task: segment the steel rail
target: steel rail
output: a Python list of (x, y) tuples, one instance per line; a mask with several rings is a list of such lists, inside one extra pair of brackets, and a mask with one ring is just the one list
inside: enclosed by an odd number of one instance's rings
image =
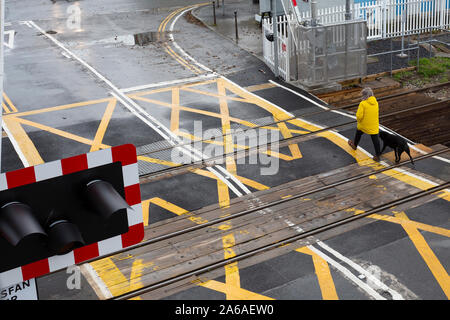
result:
[[(324, 104), (323, 107), (329, 108), (326, 110), (322, 110), (311, 112), (297, 114), (292, 117), (283, 120), (277, 121), (262, 125), (258, 125), (242, 131), (245, 132), (249, 130), (253, 130), (270, 126), (294, 120), (299, 117), (312, 116), (324, 113), (343, 110), (351, 108), (356, 106), (359, 104), (354, 104), (338, 107), (331, 107), (331, 108)], [(439, 84), (425, 88), (416, 89), (411, 91), (395, 94), (390, 96), (386, 96), (378, 98), (377, 100), (380, 101), (391, 98), (418, 92), (428, 90), (437, 87), (445, 86), (450, 84), (449, 82), (443, 84)], [(188, 145), (205, 141), (204, 139), (200, 140), (193, 140), (189, 142), (180, 144), (173, 146), (162, 148), (139, 155), (142, 156), (167, 150)], [(210, 138), (209, 140), (223, 138), (231, 134), (232, 133), (224, 133), (224, 134)], [(317, 103), (321, 103), (319, 100)]]
[(276, 242), (250, 251), (222, 261), (210, 264), (204, 267), (164, 280), (158, 282), (111, 298), (111, 300), (126, 300), (149, 292), (185, 279), (222, 267), (228, 264), (242, 260), (271, 249), (286, 245), (291, 243), (329, 230), (355, 221), (376, 213), (404, 203), (409, 202), (444, 189), (450, 186), (450, 180), (442, 184), (404, 197), (381, 205), (371, 209), (363, 213), (344, 218), (312, 229), (284, 239)]
[[(160, 176), (174, 171), (185, 170), (191, 167), (193, 168), (205, 166), (207, 161), (213, 163), (218, 160), (223, 160), (223, 159), (231, 156), (235, 156), (239, 154), (248, 153), (256, 150), (261, 149), (261, 146), (257, 146), (249, 148), (242, 150), (238, 150), (217, 156), (188, 163), (178, 165), (178, 166), (166, 168), (158, 171), (146, 174), (140, 175), (140, 178), (144, 179), (148, 179), (155, 176)], [(353, 124), (357, 121), (353, 120), (344, 123), (331, 126), (327, 127), (314, 131), (309, 132), (304, 134), (282, 139), (275, 142), (276, 143), (288, 143), (294, 140), (299, 139), (341, 127)], [(393, 112), (378, 116), (381, 119), (394, 116), (399, 114), (417, 110), (424, 108), (442, 104), (450, 101), (450, 98), (445, 100), (441, 100), (427, 104), (413, 107), (406, 109)], [(263, 146), (267, 148), (273, 144), (270, 142)], [(174, 146), (166, 149), (171, 149), (178, 146)], [(285, 121), (290, 121), (288, 120), (282, 120)], [(197, 141), (197, 143), (201, 141)]]
[[(323, 191), (351, 182), (377, 174), (386, 171), (391, 170), (409, 163), (409, 159), (394, 165), (373, 171), (369, 173), (338, 181), (328, 185), (303, 192), (297, 195), (262, 205), (261, 206), (235, 213), (225, 217), (209, 221), (200, 225), (197, 225), (147, 240), (127, 247), (109, 254), (104, 255), (83, 261), (81, 264), (88, 263), (101, 259), (119, 254), (146, 246), (158, 242), (191, 232), (195, 231), (242, 216), (271, 207), (309, 195), (314, 193)], [(450, 151), (450, 148), (443, 149), (415, 158), (415, 161), (419, 161), (443, 153)]]

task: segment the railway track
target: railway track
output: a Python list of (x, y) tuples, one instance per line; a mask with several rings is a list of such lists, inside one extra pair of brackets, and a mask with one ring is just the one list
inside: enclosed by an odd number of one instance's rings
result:
[[(423, 104), (416, 104), (410, 107), (402, 108), (395, 110), (391, 106), (390, 108), (380, 107), (385, 111), (380, 113), (380, 124), (390, 129), (403, 135), (400, 131), (409, 130), (421, 135), (414, 141), (427, 145), (443, 144), (450, 147), (450, 112), (448, 108), (450, 105), (450, 99), (429, 102), (428, 100)], [(148, 174), (140, 175), (141, 184), (164, 178), (168, 176), (183, 173), (195, 169), (199, 169), (217, 162), (223, 163), (224, 159), (231, 156), (237, 159), (262, 150), (270, 149), (271, 143), (267, 143), (265, 147), (258, 146), (235, 151), (214, 157), (172, 167)], [(281, 147), (294, 143), (298, 143), (312, 138), (319, 133), (334, 130), (355, 124), (357, 120), (353, 119), (333, 126), (329, 126), (319, 130), (313, 131), (300, 135), (293, 135), (293, 137), (282, 139), (276, 142)], [(343, 111), (357, 107), (357, 105), (349, 105), (341, 107), (335, 107), (324, 110), (296, 114), (295, 116), (288, 119), (282, 120), (251, 128), (253, 130), (260, 128), (265, 128), (276, 125), (280, 123), (286, 123), (299, 117), (311, 117), (335, 111)], [(395, 99), (395, 102), (390, 102), (389, 106), (400, 104), (399, 101), (404, 101), (405, 96), (413, 95), (418, 92), (422, 92), (426, 89), (419, 89), (412, 92), (399, 93), (381, 98), (381, 105), (383, 105), (385, 100), (391, 99)], [(416, 120), (419, 115), (421, 119), (439, 118), (439, 122), (432, 125), (424, 125), (420, 126), (416, 124)], [(141, 155), (143, 156), (149, 156), (156, 153), (173, 149), (173, 147), (161, 148)], [(177, 145), (182, 146), (191, 145), (199, 142), (203, 144), (204, 140), (195, 140), (190, 143)], [(225, 141), (226, 134), (211, 139), (218, 141)], [(448, 87), (450, 83), (438, 85), (439, 88)], [(352, 117), (354, 113), (348, 113)], [(403, 129), (398, 131), (398, 128)]]
[[(166, 220), (148, 227), (143, 242), (115, 254), (119, 269), (126, 256), (131, 255), (145, 262), (159, 260), (159, 271), (151, 271), (140, 279), (145, 285), (141, 288), (112, 299), (127, 299), (151, 292), (164, 287), (187, 279), (186, 285), (190, 285), (202, 275), (234, 261), (240, 261), (296, 241), (344, 227), (348, 231), (348, 225), (356, 223), (371, 214), (385, 210), (393, 206), (410, 203), (449, 187), (449, 182), (443, 183), (436, 187), (417, 192), (415, 188), (407, 188), (399, 185), (398, 181), (387, 175), (374, 182), (369, 176), (379, 175), (404, 165), (409, 162), (402, 163), (377, 170), (357, 165), (351, 168), (337, 170), (333, 172), (307, 178), (274, 188), (269, 191), (253, 194), (237, 199), (226, 209), (212, 206), (193, 213), (191, 217), (201, 218), (204, 222), (193, 227), (186, 223), (186, 217)], [(223, 234), (233, 232), (237, 234), (249, 228), (250, 232), (238, 241), (236, 252), (240, 252), (232, 260), (223, 258), (223, 247), (220, 239)], [(438, 151), (416, 158), (417, 162), (449, 151), (448, 147)], [(356, 201), (349, 201), (349, 194), (355, 193), (355, 189), (367, 195)], [(378, 192), (375, 185), (383, 182), (390, 191), (390, 195)], [(223, 225), (227, 222), (236, 227), (231, 230), (222, 230), (216, 226)], [(356, 215), (348, 209), (354, 207), (362, 208), (365, 213)], [(300, 210), (297, 203), (307, 196), (313, 200), (304, 202)], [(342, 203), (338, 206), (329, 204), (334, 203)]]
[[(145, 230), (144, 240), (140, 243), (106, 257), (117, 258), (116, 262), (119, 269), (129, 270), (127, 257), (132, 256), (153, 267), (146, 270), (141, 277), (142, 286), (135, 290), (110, 298), (120, 300), (146, 295), (152, 299), (164, 297), (167, 293), (165, 288), (172, 292), (220, 275), (218, 270), (222, 267), (234, 262), (258, 259), (263, 255), (276, 256), (289, 244), (312, 241), (332, 236), (352, 229), (362, 224), (370, 223), (370, 219), (363, 219), (375, 213), (384, 212), (394, 206), (409, 208), (436, 199), (436, 194), (449, 187), (450, 182), (439, 182), (437, 186), (417, 192), (417, 188), (410, 186), (406, 187), (393, 176), (404, 174), (394, 170), (410, 163), (406, 161), (398, 164), (378, 169), (374, 169), (369, 166), (354, 165), (292, 182), (269, 190), (257, 192), (231, 200), (229, 208), (221, 208), (217, 205), (209, 206), (182, 216), (158, 222)], [(146, 183), (206, 166), (205, 160), (179, 166), (140, 176), (140, 183)], [(315, 134), (353, 124), (355, 120), (278, 141), (280, 146), (298, 142), (313, 138)], [(434, 108), (442, 106), (435, 102), (381, 114), (380, 119), (395, 118), (402, 114), (416, 112), (426, 108)], [(237, 253), (231, 258), (224, 259), (222, 237), (231, 232), (237, 236), (236, 243), (233, 247)], [(259, 152), (257, 147), (247, 149), (244, 153), (237, 151), (219, 156), (207, 161), (211, 162), (231, 156), (235, 157), (246, 156), (251, 152)], [(449, 153), (450, 149), (444, 148), (415, 158), (415, 162)], [(307, 114), (309, 115), (338, 110), (352, 109), (351, 105)], [(378, 184), (384, 184), (389, 191), (389, 195), (379, 190)], [(350, 196), (356, 192), (361, 192), (365, 195), (355, 200)], [(289, 121), (306, 114), (273, 123)], [(396, 98), (403, 98), (406, 94), (395, 94)], [(360, 213), (356, 215), (352, 208), (358, 208)], [(374, 181), (373, 176), (381, 176)], [(160, 149), (147, 154), (162, 151)], [(153, 266), (157, 260), (157, 269)], [(431, 181), (433, 177), (425, 177)], [(300, 207), (298, 201), (303, 202)]]
[(232, 263), (244, 260), (267, 251), (287, 245), (306, 238), (316, 236), (321, 233), (356, 221), (371, 215), (408, 202), (413, 201), (444, 189), (450, 187), (450, 182), (445, 182), (435, 187), (389, 202), (373, 208), (358, 215), (349, 216), (342, 219), (319, 226), (303, 232), (299, 232), (298, 234), (281, 239), (273, 243), (268, 244), (230, 258), (221, 260), (173, 277), (159, 281), (136, 290), (112, 298), (112, 300), (127, 300), (173, 284), (186, 279), (194, 277), (198, 278), (201, 275), (215, 269), (223, 267)]

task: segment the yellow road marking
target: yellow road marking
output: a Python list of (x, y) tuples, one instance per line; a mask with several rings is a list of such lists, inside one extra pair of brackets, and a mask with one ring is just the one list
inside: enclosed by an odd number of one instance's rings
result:
[[(277, 124), (280, 129), (280, 131), (284, 138), (289, 138), (293, 137), (292, 133), (290, 131), (285, 122), (279, 122)], [(289, 144), (289, 149), (291, 152), (292, 156), (292, 160), (302, 158), (302, 155), (298, 146), (298, 144)]]
[[(274, 299), (241, 288), (240, 281), (240, 277), (238, 265), (238, 262), (233, 262), (225, 265), (225, 283), (213, 280), (204, 281), (199, 283), (201, 286), (224, 293), (227, 300), (272, 300)], [(234, 234), (231, 233), (222, 237), (222, 241), (224, 250), (224, 259), (229, 259), (235, 257), (236, 255), (233, 249), (235, 242)]]
[(226, 294), (228, 300), (274, 300), (274, 299), (266, 296), (255, 293), (239, 287), (235, 287), (231, 285), (217, 281), (213, 280), (209, 280), (204, 282), (198, 283), (203, 287), (220, 292)]
[(403, 219), (398, 216), (395, 217), (386, 215), (385, 215), (374, 214), (367, 217), (374, 219), (386, 221), (403, 225), (406, 225), (412, 228), (420, 229), (429, 232), (448, 237), (450, 237), (450, 230), (444, 228), (433, 226), (415, 221), (407, 219)]
[[(227, 285), (231, 285), (235, 287), (240, 287), (240, 278), (238, 266), (238, 262), (235, 262), (225, 265), (225, 281)], [(222, 242), (224, 250), (224, 259), (229, 259), (235, 257), (236, 255), (233, 249), (235, 245), (235, 241), (234, 234), (232, 233), (222, 237)], [(227, 294), (227, 300), (229, 298)]]
[(262, 84), (245, 87), (246, 90), (250, 92), (254, 92), (259, 91), (276, 87), (276, 85), (272, 83), (268, 82), (270, 83), (264, 83)]
[[(225, 154), (234, 153), (233, 141), (233, 137), (230, 133), (231, 129), (231, 125), (229, 117), (230, 117), (229, 112), (228, 103), (225, 97), (226, 95), (226, 91), (222, 79), (218, 79), (217, 84), (218, 92), (220, 97), (219, 100), (222, 128), (222, 132), (224, 135), (224, 140), (225, 144), (224, 149)], [(227, 156), (226, 159), (226, 168), (230, 173), (234, 175), (237, 173), (237, 169), (236, 164), (233, 156)]]
[(11, 110), (9, 111), (10, 113), (14, 112), (18, 112), (17, 108), (15, 106), (12, 102), (10, 98), (3, 92), (3, 97), (5, 101), (9, 106)]
[(111, 99), (107, 106), (107, 107), (103, 116), (100, 124), (98, 128), (91, 147), (90, 152), (96, 151), (99, 150), (105, 133), (107, 129), (109, 122), (111, 118), (116, 105), (117, 101), (116, 99)]
[(184, 88), (180, 88), (184, 91), (186, 91), (203, 95), (205, 95), (221, 99), (222, 98), (229, 100), (237, 101), (242, 102), (247, 102), (245, 99), (227, 96), (228, 95), (222, 96), (221, 95), (215, 93), (202, 90), (195, 89), (188, 87)]
[(17, 143), (19, 148), (23, 154), (28, 163), (28, 165), (32, 166), (44, 163), (44, 162), (38, 151), (33, 143), (19, 122), (14, 118), (3, 117), (3, 120), (6, 126)]
[(209, 221), (203, 218), (195, 216), (194, 214), (170, 202), (164, 200), (158, 197), (155, 197), (147, 200), (143, 201), (142, 202), (143, 214), (144, 222), (144, 226), (148, 226), (149, 216), (150, 215), (149, 208), (150, 204), (154, 204), (162, 208), (179, 216), (184, 215), (188, 218), (187, 219), (197, 224), (203, 224)]
[[(165, 43), (164, 46), (166, 52), (171, 56), (178, 62), (193, 72), (193, 73), (200, 74), (203, 72), (195, 66), (190, 64), (190, 63), (180, 56), (174, 51), (172, 49), (169, 45)], [(206, 5), (208, 3), (203, 3), (201, 4), (193, 5), (184, 7), (176, 10), (163, 20), (158, 29), (158, 32), (165, 32), (166, 27), (170, 20), (176, 15), (184, 10), (198, 6)]]
[[(237, 175), (235, 177), (245, 184), (255, 189), (260, 190), (265, 190), (269, 189), (269, 187), (251, 179)], [(148, 162), (155, 163), (167, 166), (172, 167), (180, 166), (180, 164), (164, 160), (157, 159), (144, 156), (137, 156), (138, 160), (140, 160)], [(220, 180), (217, 176), (210, 172), (211, 171), (195, 168), (197, 169), (188, 169), (193, 173), (207, 177), (216, 180)]]
[(334, 283), (328, 264), (324, 259), (315, 253), (307, 247), (297, 248), (296, 251), (312, 256), (313, 261), (320, 288), (322, 293), (323, 300), (338, 300), (338, 297)]
[(170, 130), (175, 133), (178, 132), (179, 127), (180, 105), (180, 100), (179, 89), (177, 88), (173, 88), (172, 93), (172, 102), (171, 109), (172, 107), (171, 115), (171, 119)]
[[(54, 128), (38, 123), (28, 120), (21, 118), (10, 118), (10, 123), (14, 121), (12, 121), (13, 119), (17, 122), (31, 126), (35, 127), (44, 131), (47, 131), (54, 134), (85, 144), (93, 146), (91, 145), (95, 142), (93, 140), (82, 137), (65, 131)], [(100, 147), (105, 149), (111, 147), (102, 143), (98, 143)]]
[(105, 102), (109, 102), (111, 98), (104, 98), (102, 99), (90, 100), (86, 101), (69, 104), (52, 107), (45, 108), (28, 111), (15, 113), (16, 114), (6, 115), (5, 114), (5, 118), (12, 117), (20, 117), (38, 114), (68, 109), (73, 108), (80, 107), (97, 104)]
[(3, 101), (2, 103), (2, 107), (6, 114), (7, 113), (11, 113), (11, 112), (7, 106)]
[(137, 156), (137, 159), (143, 161), (149, 162), (151, 163), (155, 163), (167, 166), (172, 167), (180, 166), (181, 164), (176, 163), (169, 161), (153, 158), (145, 156)]
[[(447, 298), (450, 299), (450, 278), (447, 272), (433, 252), (424, 238), (420, 232), (413, 226), (409, 224), (405, 223), (401, 223), (402, 226), (427, 265), (442, 289)], [(404, 212), (394, 212), (395, 216), (403, 220), (410, 220)]]

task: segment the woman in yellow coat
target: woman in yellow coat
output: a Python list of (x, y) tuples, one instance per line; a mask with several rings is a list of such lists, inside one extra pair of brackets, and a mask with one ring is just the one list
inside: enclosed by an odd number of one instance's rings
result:
[(348, 140), (349, 144), (355, 151), (363, 133), (370, 134), (375, 150), (375, 155), (372, 160), (379, 161), (380, 153), (380, 145), (378, 136), (379, 130), (379, 108), (378, 103), (376, 99), (373, 94), (373, 91), (369, 88), (364, 88), (362, 91), (362, 100), (359, 105), (356, 115), (357, 121), (357, 130), (355, 136), (354, 141)]

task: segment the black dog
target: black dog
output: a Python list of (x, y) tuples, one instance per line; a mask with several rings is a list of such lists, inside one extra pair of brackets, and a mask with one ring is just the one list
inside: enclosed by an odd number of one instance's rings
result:
[(395, 162), (398, 163), (400, 162), (402, 152), (406, 152), (411, 159), (411, 163), (414, 165), (413, 159), (410, 154), (410, 149), (405, 139), (397, 135), (394, 135), (384, 131), (382, 131), (380, 129), (379, 136), (383, 142), (383, 146), (381, 152), (382, 154), (385, 149), (388, 146), (394, 150), (395, 154)]

